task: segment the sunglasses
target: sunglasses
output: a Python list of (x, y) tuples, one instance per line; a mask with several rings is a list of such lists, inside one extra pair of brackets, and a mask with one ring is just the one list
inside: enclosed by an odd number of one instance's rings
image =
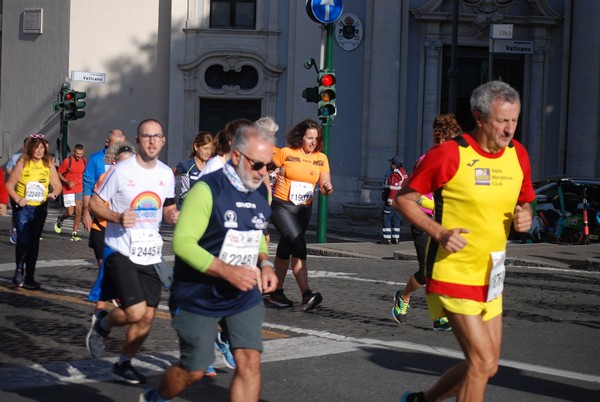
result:
[(131, 147), (127, 146), (122, 146), (120, 147), (119, 147), (116, 154), (117, 156), (121, 154), (122, 153), (129, 152), (133, 153), (134, 151)]
[(32, 134), (28, 137), (35, 139), (40, 138), (45, 138), (45, 135), (43, 134)]
[(267, 163), (262, 162), (258, 161), (255, 161), (252, 159), (248, 157), (243, 153), (238, 150), (239, 153), (247, 159), (249, 163), (252, 170), (254, 171), (258, 171), (267, 166), (269, 164)]

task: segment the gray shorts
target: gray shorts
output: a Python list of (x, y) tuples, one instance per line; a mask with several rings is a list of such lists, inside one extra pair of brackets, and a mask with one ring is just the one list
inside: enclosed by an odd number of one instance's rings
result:
[(238, 314), (226, 317), (210, 317), (188, 312), (179, 309), (172, 314), (172, 324), (177, 333), (180, 343), (180, 364), (186, 370), (192, 372), (204, 370), (213, 363), (215, 356), (215, 341), (217, 334), (217, 325), (221, 319), (225, 320), (228, 328), (228, 338), (231, 349), (251, 349), (263, 352), (262, 335), (262, 326), (265, 315), (265, 308), (263, 303), (259, 303), (255, 306)]

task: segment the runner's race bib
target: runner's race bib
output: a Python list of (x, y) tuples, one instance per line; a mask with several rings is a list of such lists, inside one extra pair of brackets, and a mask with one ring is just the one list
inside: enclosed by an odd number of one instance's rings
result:
[(36, 182), (29, 182), (26, 186), (25, 197), (27, 201), (36, 202), (44, 202), (45, 187), (42, 183)]
[(148, 229), (131, 229), (131, 250), (129, 259), (136, 264), (145, 265), (157, 264), (157, 263), (161, 262), (163, 241), (161, 235), (156, 230)]
[(503, 286), (505, 277), (505, 263), (506, 251), (499, 251), (491, 253), (492, 263), (492, 268), (490, 273), (488, 293), (487, 297), (486, 302), (492, 301), (502, 294), (503, 290)]
[(289, 197), (290, 201), (296, 205), (306, 204), (312, 202), (313, 195), (314, 191), (314, 187), (312, 184), (304, 182), (291, 181), (290, 186), (290, 193)]
[(259, 230), (241, 231), (233, 229), (229, 229), (226, 235), (218, 258), (228, 264), (236, 266), (243, 265), (251, 267), (256, 267), (259, 251), (261, 239), (263, 233)]
[(63, 194), (63, 202), (65, 207), (72, 207), (76, 206), (75, 199), (75, 194), (73, 193), (71, 194)]

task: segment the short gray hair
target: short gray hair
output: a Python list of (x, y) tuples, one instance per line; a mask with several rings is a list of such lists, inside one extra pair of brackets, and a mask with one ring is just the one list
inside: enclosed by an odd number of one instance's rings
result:
[(513, 104), (520, 104), (520, 100), (519, 93), (512, 87), (503, 81), (495, 80), (493, 81), (489, 81), (479, 86), (473, 91), (470, 99), (471, 111), (473, 115), (477, 112), (480, 112), (485, 121), (489, 117), (492, 103), (497, 100), (499, 100)]
[(279, 129), (279, 125), (275, 122), (273, 118), (269, 116), (265, 116), (257, 120), (254, 124), (258, 129), (264, 130), (269, 134), (274, 135)]
[(238, 128), (234, 137), (232, 144), (232, 150), (237, 150), (243, 153), (247, 152), (249, 147), (249, 143), (252, 138), (256, 138), (258, 141), (262, 141), (270, 143), (272, 145), (274, 145), (274, 137), (270, 134), (263, 130), (258, 129), (257, 127), (244, 125)]

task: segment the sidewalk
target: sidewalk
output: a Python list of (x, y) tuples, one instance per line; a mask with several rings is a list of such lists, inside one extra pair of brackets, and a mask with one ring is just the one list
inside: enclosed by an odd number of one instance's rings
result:
[[(354, 257), (377, 259), (416, 260), (416, 253), (406, 225), (402, 226), (401, 241), (399, 245), (385, 245), (377, 244), (381, 228), (378, 220), (371, 220), (358, 224), (343, 216), (330, 216), (327, 223), (327, 243), (316, 243), (316, 238), (312, 239), (310, 230), (315, 230), (317, 226), (311, 225), (307, 237), (310, 242), (308, 246), (308, 252), (312, 255)], [(507, 248), (507, 266), (540, 266), (565, 269), (600, 271), (600, 243), (594, 243), (587, 245), (559, 245), (547, 243), (523, 244), (508, 243)]]
[[(317, 215), (315, 211), (307, 232), (308, 254), (313, 255), (381, 259), (416, 260), (416, 255), (407, 224), (401, 227), (400, 245), (383, 245), (378, 243), (381, 237), (381, 227), (378, 219), (361, 222), (352, 221), (344, 215), (331, 214), (327, 221), (327, 243), (316, 243)], [(600, 271), (600, 242), (582, 246), (557, 245), (548, 243), (516, 244), (510, 243), (507, 248), (507, 265), (518, 266), (540, 266), (565, 269)], [(69, 258), (79, 258), (93, 261), (93, 253), (87, 246), (87, 232), (80, 230), (83, 241), (75, 244), (69, 241), (67, 234), (60, 235), (54, 234), (53, 225), (61, 209), (51, 206), (45, 227), (43, 244), (40, 250), (39, 260), (65, 258), (64, 251), (68, 250)], [(9, 216), (0, 218), (0, 263), (14, 262), (14, 249), (8, 240), (10, 228), (10, 210)], [(164, 226), (167, 233), (163, 234), (165, 242), (163, 250), (165, 255), (171, 254), (171, 243), (172, 227)], [(270, 231), (272, 238), (272, 255), (279, 236), (277, 231), (271, 226)], [(71, 224), (72, 220), (65, 227), (65, 234)]]

